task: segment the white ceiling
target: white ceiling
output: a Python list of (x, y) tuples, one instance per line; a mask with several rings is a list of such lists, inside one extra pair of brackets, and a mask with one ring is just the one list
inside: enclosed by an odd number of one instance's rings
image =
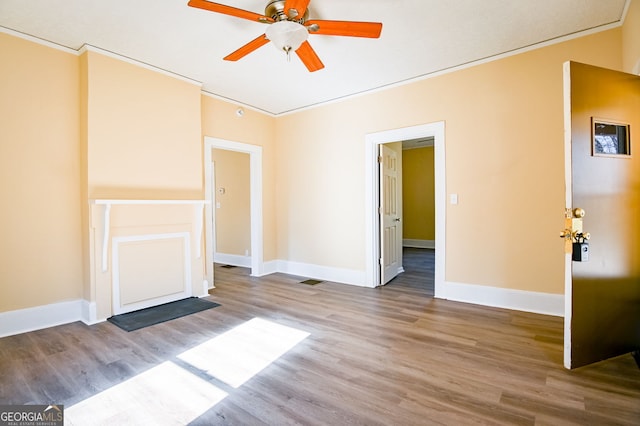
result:
[[(294, 54), (288, 63), (285, 55), (270, 45), (264, 46), (237, 62), (222, 61), (223, 57), (263, 33), (266, 25), (190, 7), (185, 0), (0, 0), (0, 26), (76, 50), (86, 44), (154, 66), (200, 82), (205, 92), (276, 115), (402, 82), (583, 32), (619, 24), (623, 17), (627, 0), (311, 0), (310, 19), (370, 21), (383, 23), (382, 36), (378, 39), (310, 35), (308, 39), (325, 65), (324, 69), (310, 74)], [(268, 0), (219, 0), (220, 3), (263, 14)]]

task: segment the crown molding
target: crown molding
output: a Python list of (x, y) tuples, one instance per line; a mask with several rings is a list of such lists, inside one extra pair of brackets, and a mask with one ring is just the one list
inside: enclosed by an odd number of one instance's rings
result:
[(75, 49), (48, 41), (31, 35), (0, 26), (0, 32), (12, 36), (41, 45), (71, 54), (76, 56), (80, 56), (87, 52), (93, 52), (137, 66), (142, 68), (156, 72), (187, 83), (202, 87), (202, 82), (197, 81), (181, 75), (125, 56), (120, 54), (87, 44), (85, 44), (78, 49)]
[(618, 21), (554, 38), (517, 49), (496, 54), (467, 63), (431, 72), (396, 82), (365, 90), (361, 92), (343, 96), (288, 110), (277, 112), (270, 112), (239, 101), (202, 90), (203, 83), (189, 78), (122, 55), (87, 44), (77, 50), (7, 28), (0, 26), (0, 32), (11, 35), (72, 54), (80, 55), (88, 51), (94, 52), (135, 65), (196, 85), (202, 89), (200, 94), (244, 107), (272, 117), (280, 117), (298, 113), (385, 91), (417, 82), (437, 77), (520, 54), (620, 27), (624, 24), (630, 5), (630, 0), (626, 1), (622, 15)]
[(272, 117), (276, 117), (278, 114), (273, 113), (242, 102), (229, 98), (212, 93), (207, 91), (203, 89), (201, 92), (203, 96), (206, 96), (215, 99), (223, 101), (229, 103), (235, 104), (240, 107), (244, 108)]
[(88, 44), (84, 44), (81, 48), (76, 51), (78, 56), (80, 56), (87, 52), (92, 52), (143, 68), (152, 71), (195, 85), (202, 88), (202, 83), (198, 81), (146, 63), (130, 58), (114, 52), (110, 51)]
[(18, 38), (28, 41), (71, 54), (78, 55), (78, 51), (74, 49), (40, 38), (24, 33), (11, 29), (6, 27), (0, 26), (0, 32)]

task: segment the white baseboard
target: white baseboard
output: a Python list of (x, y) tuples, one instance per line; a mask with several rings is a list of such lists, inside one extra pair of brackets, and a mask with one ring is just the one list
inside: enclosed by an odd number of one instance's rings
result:
[[(501, 308), (564, 317), (564, 295), (525, 291), (451, 282), (445, 282), (436, 297), (449, 300)], [(80, 299), (6, 312), (0, 312), (0, 338), (78, 321), (91, 325), (103, 321), (96, 319), (96, 303)], [(263, 276), (278, 272), (304, 277), (358, 286), (365, 286), (365, 272), (361, 271), (323, 266), (280, 260), (264, 262)]]
[[(564, 317), (564, 295), (535, 292), (450, 282), (446, 282), (435, 297), (456, 301), (480, 305)], [(265, 262), (263, 269), (265, 275), (278, 272), (293, 275), (359, 286), (365, 286), (366, 275), (364, 271), (359, 271), (280, 260)], [(403, 272), (402, 268), (399, 272)]]
[(97, 320), (97, 310), (95, 302), (89, 302), (83, 299), (79, 302), (81, 302), (81, 316), (80, 320), (88, 325), (96, 324), (105, 320)]
[(0, 337), (8, 336), (27, 332), (83, 320), (84, 312), (86, 308), (88, 317), (90, 308), (83, 305), (84, 300), (73, 300), (46, 305), (0, 313)]
[(276, 272), (316, 279), (358, 286), (365, 286), (366, 275), (364, 271), (353, 270), (340, 268), (336, 268), (317, 265), (281, 260), (269, 262), (269, 268), (265, 267), (264, 270), (273, 270), (273, 263), (275, 263)]
[(279, 272), (278, 267), (279, 261), (277, 260), (271, 260), (273, 261), (268, 261), (263, 263), (262, 274), (259, 276), (264, 276)]
[(403, 247), (416, 248), (420, 248), (435, 249), (435, 240), (429, 240), (407, 239), (403, 239)]
[(444, 287), (436, 297), (449, 300), (501, 308), (542, 314), (563, 317), (565, 308), (564, 303), (565, 297), (561, 294), (553, 294), (475, 285), (449, 282), (445, 282)]
[(251, 268), (251, 256), (246, 256), (229, 254), (221, 253), (214, 253), (214, 262), (227, 265), (232, 265), (234, 266)]

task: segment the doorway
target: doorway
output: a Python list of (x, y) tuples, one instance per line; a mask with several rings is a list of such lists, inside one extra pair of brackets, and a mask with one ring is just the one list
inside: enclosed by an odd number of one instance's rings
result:
[(204, 140), (205, 148), (204, 157), (205, 185), (205, 199), (207, 203), (205, 209), (205, 241), (206, 263), (206, 274), (209, 288), (214, 288), (213, 263), (214, 244), (215, 238), (215, 197), (213, 193), (213, 174), (212, 153), (213, 149), (219, 149), (249, 154), (250, 192), (250, 212), (251, 234), (250, 238), (251, 254), (251, 276), (263, 276), (263, 257), (262, 188), (262, 147), (243, 143), (214, 138), (205, 136)]
[(434, 142), (435, 196), (436, 214), (435, 223), (436, 228), (435, 239), (434, 296), (438, 298), (446, 298), (445, 292), (444, 279), (446, 260), (446, 243), (445, 226), (446, 210), (445, 135), (445, 125), (443, 121), (427, 124), (385, 131), (366, 135), (365, 142), (366, 153), (365, 158), (365, 193), (366, 207), (365, 211), (366, 237), (366, 285), (370, 287), (377, 287), (381, 285), (382, 275), (380, 265), (381, 252), (380, 247), (380, 221), (378, 205), (380, 189), (378, 166), (378, 159), (379, 145), (398, 141), (428, 138), (432, 137)]
[(433, 296), (435, 252), (435, 194), (434, 149), (433, 138), (421, 138), (402, 142), (402, 264), (403, 274), (390, 284), (400, 283), (415, 288), (426, 290), (428, 295)]
[(249, 154), (242, 152), (212, 148), (212, 167), (213, 165), (212, 182), (212, 195), (214, 218), (214, 263), (249, 268), (251, 267), (251, 247), (250, 234), (251, 230), (250, 217), (250, 161)]
[(434, 276), (435, 254), (435, 249), (427, 248), (403, 247), (402, 253), (403, 259), (403, 273), (399, 275), (386, 285), (396, 288), (410, 289), (419, 291), (420, 295), (431, 298), (434, 298)]

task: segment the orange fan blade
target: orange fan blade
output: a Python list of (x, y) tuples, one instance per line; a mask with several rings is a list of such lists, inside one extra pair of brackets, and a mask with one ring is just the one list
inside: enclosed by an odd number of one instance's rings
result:
[(252, 52), (256, 50), (260, 47), (270, 42), (266, 37), (267, 36), (263, 34), (245, 45), (241, 47), (237, 50), (223, 58), (224, 60), (231, 61), (236, 61), (242, 58)]
[(321, 61), (314, 50), (311, 46), (308, 41), (304, 41), (301, 45), (296, 51), (296, 53), (310, 72), (317, 71), (325, 67)]
[(366, 22), (344, 21), (310, 20), (304, 24), (309, 30), (311, 34), (345, 36), (357, 37), (376, 38), (380, 36), (382, 28), (382, 23)]
[(187, 5), (189, 6), (227, 15), (264, 23), (269, 22), (274, 22), (272, 18), (256, 13), (237, 8), (203, 0), (190, 0)]
[[(284, 11), (286, 15), (293, 19), (298, 18), (302, 18), (307, 10), (310, 0), (286, 0), (284, 7)], [(295, 13), (292, 13), (291, 9), (295, 10)]]

